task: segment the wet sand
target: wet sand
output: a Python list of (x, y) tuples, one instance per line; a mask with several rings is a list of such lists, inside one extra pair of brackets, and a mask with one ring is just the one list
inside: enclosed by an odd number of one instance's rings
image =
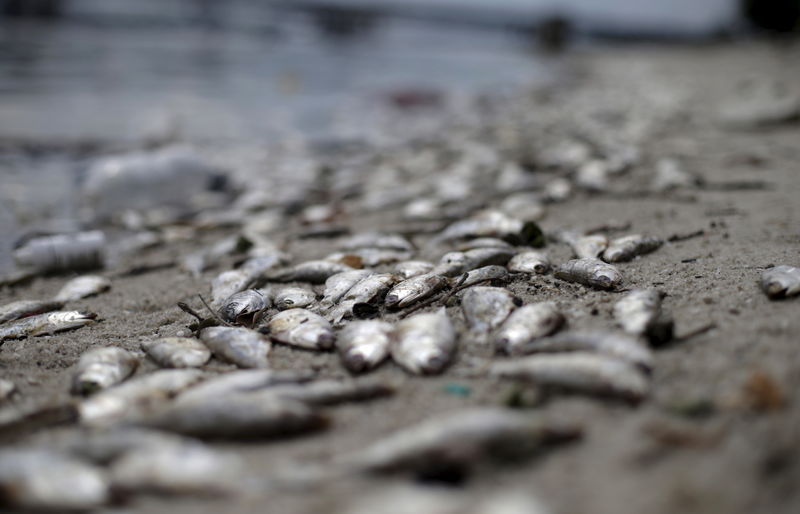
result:
[[(703, 236), (666, 244), (654, 253), (621, 265), (628, 287), (657, 287), (667, 293), (663, 307), (674, 315), (678, 336), (713, 322), (714, 329), (656, 352), (651, 396), (638, 407), (584, 397), (556, 397), (538, 409), (547, 414), (580, 422), (586, 430), (584, 440), (515, 465), (481, 465), (455, 492), (477, 498), (491, 491), (520, 488), (533, 493), (556, 513), (792, 513), (800, 510), (800, 409), (796, 392), (800, 383), (799, 300), (769, 301), (756, 284), (762, 270), (773, 264), (800, 265), (800, 178), (800, 123), (747, 131), (722, 130), (714, 120), (714, 107), (746, 77), (778, 77), (790, 84), (800, 84), (799, 49), (742, 43), (732, 47), (621, 49), (579, 53), (568, 58), (574, 77), (567, 86), (541, 95), (542, 130), (578, 112), (592, 111), (599, 117), (626, 116), (625, 106), (652, 113), (653, 128), (641, 142), (645, 159), (629, 179), (645, 181), (656, 158), (679, 156), (709, 183), (763, 180), (765, 189), (727, 191), (691, 189), (677, 194), (643, 197), (580, 194), (563, 203), (549, 205), (542, 228), (590, 228), (612, 220), (632, 225), (629, 230), (664, 237), (703, 231)], [(103, 321), (95, 326), (47, 337), (5, 342), (0, 349), (0, 375), (18, 384), (22, 402), (67, 399), (71, 367), (85, 350), (98, 345), (115, 345), (138, 352), (141, 340), (176, 334), (192, 321), (174, 305), (208, 291), (210, 281), (224, 266), (195, 279), (173, 268), (114, 280), (111, 292), (77, 302), (74, 307), (98, 312)], [(465, 406), (502, 404), (511, 384), (471, 375), (470, 361), (491, 356), (490, 349), (462, 344), (457, 360), (441, 377), (411, 377), (389, 362), (371, 375), (398, 384), (394, 397), (328, 409), (333, 421), (330, 429), (317, 434), (259, 444), (224, 444), (240, 453), (255, 476), (266, 477), (296, 461), (315, 462), (361, 446), (381, 436), (439, 413)], [(237, 500), (139, 497), (130, 506), (136, 512), (338, 512), (361, 494), (382, 484), (408, 481), (400, 477), (377, 480), (347, 479), (300, 491), (272, 491)], [(516, 279), (508, 287), (526, 302), (554, 299), (563, 309), (571, 327), (612, 327), (611, 309), (620, 293), (595, 291), (556, 280), (551, 275), (530, 281)], [(348, 376), (335, 353), (312, 353), (275, 345), (271, 357), (274, 369), (317, 369), (324, 378)], [(38, 278), (29, 285), (0, 290), (0, 303), (53, 296), (69, 277)], [(784, 404), (774, 409), (762, 408), (744, 392), (754, 373), (765, 373), (783, 393)], [(229, 233), (221, 230), (205, 234), (199, 241), (146, 251), (141, 258), (153, 262), (174, 258)], [(320, 257), (336, 250), (335, 241), (291, 242), (287, 250), (299, 260)], [(397, 225), (398, 208), (373, 216), (347, 220), (354, 232)], [(547, 247), (555, 263), (570, 257), (568, 249), (561, 244)], [(459, 307), (447, 309), (459, 329), (465, 327)], [(686, 405), (709, 405), (708, 412), (688, 416)], [(451, 383), (468, 387), (467, 396), (447, 393)], [(138, 373), (152, 372), (156, 365), (146, 361)], [(209, 369), (231, 369), (228, 365), (212, 361)]]

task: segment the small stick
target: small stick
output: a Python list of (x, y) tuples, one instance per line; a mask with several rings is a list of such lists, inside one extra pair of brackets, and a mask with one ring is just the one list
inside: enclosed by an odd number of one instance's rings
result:
[(675, 337), (675, 341), (682, 342), (687, 340), (698, 335), (705, 333), (717, 327), (717, 323), (711, 322), (689, 332), (679, 337)]
[[(459, 286), (464, 283), (468, 276), (468, 272), (461, 276), (459, 280), (455, 285), (451, 286), (451, 290), (444, 296), (440, 294), (432, 297), (416, 305), (403, 313), (399, 319), (403, 319), (409, 315), (438, 301), (441, 299), (445, 303), (449, 300), (452, 295), (459, 291)], [(476, 284), (484, 282), (491, 279), (487, 279), (483, 281), (477, 282)], [(469, 286), (475, 285), (474, 283)]]
[(189, 306), (182, 302), (178, 302), (177, 305), (180, 309), (194, 317), (201, 323), (206, 320), (202, 316)]
[(210, 307), (203, 297), (201, 296), (203, 295), (198, 294), (198, 296), (203, 304), (215, 319), (224, 325), (230, 327), (234, 326), (233, 325), (220, 318)]
[(683, 234), (673, 234), (666, 240), (671, 243), (683, 241), (698, 237), (701, 237), (705, 235), (705, 230), (699, 230), (694, 232)]

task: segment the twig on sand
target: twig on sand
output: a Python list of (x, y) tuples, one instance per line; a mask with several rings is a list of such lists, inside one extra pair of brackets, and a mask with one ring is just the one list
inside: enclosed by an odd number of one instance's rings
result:
[(181, 302), (178, 302), (177, 305), (181, 310), (194, 317), (201, 323), (205, 321), (203, 317), (193, 309), (185, 303)]
[(683, 342), (687, 340), (717, 328), (717, 324), (714, 322), (710, 322), (688, 332), (687, 333), (675, 338), (674, 341), (679, 342)]
[(202, 296), (202, 295), (198, 294), (198, 296), (201, 301), (206, 308), (211, 314), (213, 318), (214, 318), (222, 324), (229, 327), (232, 327), (233, 325), (224, 320), (217, 315)]
[(468, 277), (468, 273), (464, 273), (446, 294), (434, 296), (418, 304), (404, 312), (399, 318), (402, 319), (415, 312), (441, 300), (440, 304), (445, 305), (454, 294), (467, 287), (468, 287), (492, 280), (494, 279), (490, 278), (476, 282), (465, 287), (462, 286)]
[(666, 241), (671, 243), (683, 241), (695, 238), (704, 236), (706, 234), (704, 230), (699, 230), (690, 233), (678, 234), (674, 234), (670, 236)]

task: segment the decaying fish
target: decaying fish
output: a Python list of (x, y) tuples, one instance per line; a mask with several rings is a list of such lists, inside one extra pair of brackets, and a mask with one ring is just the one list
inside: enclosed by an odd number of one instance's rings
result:
[(486, 334), (501, 325), (521, 302), (511, 292), (504, 288), (476, 286), (467, 289), (461, 297), (461, 306), (467, 324), (472, 332), (479, 334)]
[(51, 272), (75, 270), (87, 270), (100, 268), (104, 267), (106, 240), (103, 232), (97, 231), (69, 234), (62, 234), (32, 238), (20, 247), (14, 250), (14, 258), (18, 265), (24, 268), (31, 268), (41, 272)]
[(415, 374), (437, 374), (442, 372), (452, 360), (457, 348), (456, 333), (444, 308), (436, 312), (417, 314), (404, 319), (397, 324), (391, 336), (390, 352), (394, 361), (409, 372)]
[(215, 357), (243, 368), (262, 368), (268, 366), (268, 356), (271, 349), (270, 343), (264, 339), (260, 333), (243, 327), (209, 327), (202, 330), (199, 335), (200, 339), (211, 351)]
[(195, 401), (182, 401), (167, 405), (158, 410), (140, 417), (136, 422), (139, 426), (150, 427), (204, 439), (265, 439), (292, 435), (326, 427), (327, 418), (304, 403), (278, 397), (265, 401), (263, 395), (245, 394), (238, 394), (225, 397), (199, 398)]
[(425, 261), (404, 261), (396, 264), (393, 271), (397, 275), (403, 279), (407, 279), (416, 276), (428, 273), (434, 269), (434, 265), (432, 263)]
[(7, 304), (0, 307), (0, 324), (52, 311), (63, 307), (65, 302), (57, 300), (19, 300)]
[(382, 473), (408, 471), (424, 474), (456, 469), (463, 470), (488, 459), (516, 457), (527, 454), (531, 455), (548, 445), (576, 440), (582, 432), (576, 425), (554, 422), (540, 417), (502, 408), (482, 407), (446, 413), (398, 431), (362, 448), (334, 459), (335, 464), (356, 472)]
[(492, 280), (505, 280), (508, 276), (508, 272), (505, 267), (493, 265), (489, 266), (486, 266), (472, 270), (466, 273), (466, 277), (462, 281), (462, 277), (453, 278), (454, 283), (459, 284), (461, 288), (467, 287)]
[(591, 287), (602, 289), (613, 290), (622, 283), (622, 276), (617, 268), (598, 259), (594, 258), (583, 258), (568, 261), (555, 268), (555, 277), (562, 280), (579, 283)]
[(768, 297), (772, 299), (791, 297), (800, 294), (800, 268), (786, 265), (779, 265), (764, 271), (761, 276), (761, 287)]
[(285, 287), (277, 291), (273, 300), (274, 306), (279, 310), (284, 310), (294, 308), (304, 308), (313, 304), (316, 300), (316, 296), (314, 292), (308, 289), (299, 287)]
[(565, 318), (553, 301), (535, 303), (523, 306), (513, 312), (500, 327), (495, 336), (496, 349), (501, 353), (518, 354), (520, 349), (530, 342), (542, 337), (548, 336), (558, 330), (565, 323)]
[(661, 312), (661, 294), (658, 290), (652, 289), (635, 289), (627, 294), (614, 305), (613, 311), (613, 315), (617, 324), (626, 332), (633, 335), (640, 336), (645, 335), (658, 318)]
[(141, 342), (141, 349), (155, 362), (161, 367), (168, 368), (194, 368), (203, 366), (211, 357), (211, 352), (208, 347), (196, 339), (187, 337), (165, 337), (163, 338)]
[(343, 363), (348, 370), (357, 373), (373, 369), (383, 362), (389, 355), (390, 335), (393, 328), (391, 324), (381, 321), (373, 320), (353, 321), (345, 326), (338, 335), (336, 346)]
[[(255, 279), (263, 276), (273, 269), (279, 266), (283, 266), (289, 264), (290, 258), (287, 254), (273, 249), (269, 249), (263, 252), (254, 252), (261, 249), (257, 247), (250, 250), (250, 257), (240, 266), (239, 270), (251, 277)], [(252, 254), (257, 253), (257, 255)]]
[(547, 273), (551, 268), (550, 260), (544, 252), (536, 251), (525, 251), (514, 256), (508, 263), (507, 267), (510, 272), (519, 272), (541, 274)]
[(229, 372), (212, 377), (184, 391), (178, 396), (177, 401), (193, 401), (197, 399), (201, 400), (213, 397), (225, 397), (229, 395), (252, 392), (284, 384), (295, 384), (307, 382), (315, 378), (315, 374), (310, 371), (276, 370), (263, 369), (250, 369)]
[(389, 234), (373, 232), (366, 232), (353, 235), (341, 243), (341, 248), (347, 250), (366, 248), (375, 248), (396, 250), (400, 251), (413, 252), (414, 248), (412, 244), (404, 237), (398, 234)]
[(588, 161), (579, 167), (575, 175), (575, 184), (582, 188), (592, 191), (600, 192), (605, 191), (609, 188), (609, 179), (610, 171), (606, 161), (598, 159), (594, 159)]
[(160, 370), (133, 378), (116, 386), (101, 391), (85, 400), (79, 405), (78, 409), (81, 422), (87, 425), (99, 426), (112, 424), (132, 418), (167, 401), (185, 389), (202, 380), (206, 376), (198, 369), (170, 369)]
[(629, 362), (647, 370), (651, 369), (653, 364), (653, 355), (650, 349), (636, 339), (625, 333), (587, 330), (571, 330), (554, 336), (536, 339), (520, 345), (515, 348), (517, 354), (574, 352), (595, 352), (611, 356), (621, 360)]
[(248, 273), (241, 270), (234, 270), (226, 271), (220, 274), (212, 281), (211, 288), (211, 306), (218, 310), (228, 298), (235, 294), (243, 291), (252, 280), (252, 276)]
[(580, 259), (587, 258), (599, 258), (607, 248), (609, 243), (607, 237), (601, 234), (593, 234), (595, 235), (579, 236), (566, 235), (566, 240), (572, 249), (576, 257)]
[(325, 289), (320, 304), (323, 309), (329, 308), (336, 304), (354, 285), (364, 278), (374, 273), (372, 270), (351, 270), (333, 275), (325, 280)]
[(224, 300), (218, 312), (224, 320), (233, 323), (249, 326), (255, 325), (265, 310), (269, 308), (269, 300), (259, 289), (249, 289), (235, 294)]
[(480, 212), (468, 219), (455, 222), (446, 228), (437, 238), (443, 242), (461, 239), (468, 239), (480, 237), (494, 237), (505, 239), (510, 236), (516, 237), (522, 231), (524, 223), (520, 220), (509, 216), (500, 211), (494, 210), (485, 210)]
[(426, 273), (403, 281), (398, 284), (389, 291), (385, 298), (385, 305), (389, 308), (403, 308), (415, 302), (426, 298), (443, 289), (448, 283), (447, 278), (433, 273)]
[(267, 325), (270, 337), (277, 342), (312, 350), (326, 350), (331, 348), (335, 341), (335, 335), (329, 322), (324, 318), (310, 311), (300, 308), (283, 311), (272, 317)]
[(139, 362), (138, 358), (131, 353), (124, 349), (115, 347), (104, 347), (91, 350), (83, 354), (77, 363), (72, 382), (72, 394), (88, 395), (117, 384), (128, 378), (137, 369)]
[(252, 242), (248, 239), (239, 235), (234, 235), (221, 240), (216, 243), (209, 248), (186, 255), (181, 262), (181, 268), (197, 277), (205, 270), (220, 263), (223, 257), (246, 251), (252, 246)]
[(57, 294), (53, 300), (64, 302), (73, 301), (99, 294), (108, 290), (111, 288), (111, 281), (107, 278), (96, 275), (83, 275), (75, 278), (66, 283)]
[(491, 265), (498, 265), (502, 266), (506, 265), (516, 252), (513, 248), (491, 247), (486, 247), (469, 250), (465, 252), (451, 252), (444, 255), (431, 273), (452, 277), (474, 269)]
[(353, 286), (342, 298), (338, 306), (330, 313), (330, 318), (334, 324), (338, 324), (343, 319), (351, 316), (355, 305), (361, 303), (378, 303), (393, 285), (397, 283), (398, 277), (390, 273), (382, 273), (380, 274), (374, 274), (366, 277)]
[(4, 379), (0, 379), (0, 406), (1, 406), (10, 400), (17, 392), (17, 387), (12, 381)]
[(0, 342), (10, 339), (47, 335), (59, 332), (79, 328), (94, 323), (98, 314), (82, 311), (57, 311), (24, 318), (20, 320), (0, 326)]
[(383, 264), (387, 264), (404, 261), (412, 257), (414, 253), (409, 251), (383, 248), (360, 248), (341, 252), (336, 252), (325, 257), (324, 259), (332, 262), (348, 264), (355, 262), (360, 262), (362, 266), (374, 267)]
[(10, 448), (0, 452), (0, 491), (2, 491), (1, 505), (16, 509), (33, 510), (47, 510), (58, 512), (91, 509), (104, 505), (110, 500), (109, 482), (102, 470), (79, 460), (53, 451), (29, 448)]
[(608, 247), (603, 253), (602, 259), (609, 263), (629, 261), (638, 256), (653, 252), (662, 246), (663, 241), (657, 238), (635, 234), (622, 237), (611, 241)]
[(280, 282), (290, 282), (295, 281), (316, 284), (323, 284), (330, 276), (343, 272), (352, 270), (354, 268), (339, 262), (333, 262), (325, 260), (314, 260), (302, 263), (290, 269), (273, 273), (267, 275), (266, 279), (269, 281)]
[(582, 393), (605, 396), (612, 396), (634, 401), (642, 400), (648, 393), (649, 381), (646, 375), (634, 365), (616, 358), (600, 354), (584, 352), (571, 352), (560, 354), (544, 354), (531, 356), (510, 361), (494, 363), (490, 369), (490, 374), (497, 377), (529, 381), (545, 387), (552, 387)]

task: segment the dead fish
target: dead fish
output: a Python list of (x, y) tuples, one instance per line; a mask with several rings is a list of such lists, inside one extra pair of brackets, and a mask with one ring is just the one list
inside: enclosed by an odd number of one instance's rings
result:
[(347, 324), (338, 334), (336, 346), (345, 367), (352, 372), (357, 373), (373, 369), (383, 362), (389, 355), (390, 335), (393, 328), (391, 324), (382, 321), (372, 320), (357, 321)]
[(503, 212), (521, 219), (534, 221), (541, 220), (546, 217), (547, 210), (544, 204), (545, 197), (539, 193), (518, 193), (507, 196), (501, 203), (499, 207)]
[(488, 237), (478, 238), (465, 241), (457, 246), (456, 251), (463, 252), (479, 248), (496, 248), (513, 249), (512, 245), (501, 239)]
[(651, 370), (653, 363), (653, 355), (649, 348), (634, 338), (626, 334), (614, 332), (583, 330), (573, 330), (548, 337), (532, 340), (515, 348), (517, 354), (564, 352), (595, 352), (611, 356), (637, 365), (646, 370)]
[(14, 259), (20, 267), (34, 269), (41, 273), (50, 272), (85, 270), (95, 269), (104, 267), (106, 242), (103, 232), (99, 231), (90, 231), (71, 234), (62, 234), (32, 238), (13, 251)]
[(404, 261), (396, 264), (392, 272), (401, 278), (406, 279), (428, 273), (435, 267), (432, 263), (425, 261)]
[(565, 322), (564, 317), (554, 302), (540, 302), (523, 306), (511, 313), (495, 335), (495, 342), (496, 348), (500, 353), (519, 354), (519, 349), (532, 341), (549, 335), (557, 331)]
[(495, 237), (503, 239), (509, 236), (516, 236), (522, 231), (524, 223), (521, 220), (511, 217), (500, 211), (494, 210), (484, 210), (467, 219), (456, 222), (450, 225), (438, 236), (437, 240), (443, 242), (451, 241), (459, 239), (468, 239), (480, 237)]
[(544, 194), (544, 198), (552, 202), (561, 202), (570, 198), (573, 193), (573, 184), (569, 179), (561, 177), (560, 178), (556, 178), (545, 184), (543, 192)]
[(509, 361), (493, 363), (490, 369), (490, 375), (497, 377), (528, 381), (547, 387), (553, 387), (574, 392), (605, 396), (612, 396), (634, 401), (642, 400), (648, 393), (649, 381), (646, 375), (638, 368), (628, 362), (609, 356), (586, 352), (571, 352), (560, 354), (548, 354), (536, 355)]
[(575, 177), (575, 184), (582, 188), (590, 191), (599, 192), (608, 190), (609, 186), (609, 180), (610, 170), (605, 160), (593, 159), (580, 166), (576, 172)]
[(389, 234), (374, 232), (364, 232), (352, 236), (341, 243), (341, 249), (348, 250), (368, 248), (386, 249), (409, 252), (414, 252), (414, 247), (404, 236), (397, 234)]
[(638, 256), (653, 252), (662, 246), (663, 241), (657, 238), (635, 234), (616, 239), (612, 241), (604, 252), (602, 258), (607, 262), (611, 263), (629, 261)]
[(219, 310), (219, 314), (226, 321), (247, 326), (254, 326), (259, 320), (264, 311), (269, 308), (269, 300), (260, 290), (254, 289), (250, 289), (236, 293), (225, 300)]
[(455, 284), (460, 284), (459, 287), (463, 288), (471, 286), (475, 284), (492, 280), (505, 280), (508, 276), (508, 271), (502, 266), (491, 265), (479, 268), (469, 271), (463, 281), (461, 281), (461, 277), (453, 279)]
[(286, 287), (277, 291), (273, 300), (274, 306), (279, 310), (284, 310), (292, 308), (304, 308), (313, 304), (316, 300), (316, 296), (314, 292), (304, 288), (298, 287)]
[(319, 380), (301, 384), (283, 384), (246, 394), (256, 395), (265, 402), (269, 402), (272, 398), (299, 401), (312, 406), (327, 406), (350, 402), (356, 402), (369, 400), (394, 394), (394, 388), (390, 385), (381, 380), (361, 380)]
[(474, 269), (491, 265), (498, 265), (502, 266), (506, 265), (516, 252), (513, 248), (506, 248), (491, 247), (487, 248), (478, 248), (464, 252), (451, 252), (444, 255), (432, 272), (439, 275), (453, 277)]
[(0, 452), (0, 488), (3, 492), (1, 503), (5, 506), (16, 509), (33, 510), (50, 510), (56, 512), (91, 509), (97, 508), (107, 503), (110, 499), (109, 482), (101, 469), (71, 457), (52, 451), (30, 448), (8, 448)]
[(278, 397), (265, 401), (263, 396), (243, 394), (224, 397), (199, 398), (195, 401), (182, 401), (165, 406), (161, 409), (136, 419), (136, 425), (164, 430), (203, 439), (229, 439), (233, 440), (256, 439), (266, 439), (293, 435), (323, 428), (327, 425), (327, 418), (317, 411), (304, 403)]
[(587, 258), (599, 258), (609, 245), (608, 239), (605, 235), (599, 234), (584, 236), (579, 236), (566, 234), (566, 241), (572, 249), (576, 257), (580, 259)]
[(300, 308), (283, 311), (272, 317), (267, 325), (270, 337), (278, 342), (310, 350), (326, 350), (331, 348), (335, 341), (335, 336), (329, 322), (324, 318), (310, 311)]
[(766, 293), (769, 298), (774, 299), (790, 297), (800, 294), (800, 268), (786, 265), (780, 265), (768, 269), (763, 272), (761, 276), (761, 284), (762, 290)]
[(97, 314), (83, 311), (58, 311), (29, 317), (18, 321), (0, 326), (0, 342), (10, 339), (21, 338), (29, 336), (37, 336), (48, 335), (59, 332), (78, 328), (95, 323)]
[(323, 309), (329, 308), (336, 304), (354, 285), (364, 278), (374, 273), (372, 270), (351, 270), (333, 275), (325, 280), (325, 289), (320, 304)]
[(208, 347), (196, 339), (183, 337), (166, 337), (154, 340), (142, 342), (141, 345), (142, 350), (146, 352), (148, 356), (160, 366), (167, 368), (194, 368), (203, 366), (211, 358), (211, 352)]
[(83, 424), (96, 426), (107, 425), (123, 421), (155, 407), (167, 401), (185, 389), (206, 378), (202, 371), (195, 369), (171, 369), (160, 370), (133, 378), (116, 386), (101, 391), (85, 400), (79, 405), (78, 410), (80, 419)]
[(178, 396), (177, 401), (191, 401), (213, 397), (222, 397), (235, 394), (252, 392), (282, 384), (292, 384), (308, 382), (316, 377), (314, 372), (307, 370), (281, 370), (259, 369), (249, 369), (229, 372), (214, 376), (184, 391)]
[(64, 302), (74, 301), (91, 296), (97, 295), (110, 289), (111, 287), (111, 281), (104, 277), (96, 275), (83, 275), (75, 278), (66, 283), (54, 298), (54, 300)]
[(18, 392), (17, 388), (15, 384), (9, 380), (4, 379), (0, 378), (0, 407), (7, 402)]
[(652, 189), (661, 192), (686, 187), (694, 187), (699, 186), (702, 182), (701, 178), (689, 172), (680, 161), (670, 158), (664, 158), (657, 161), (655, 167), (655, 174), (652, 183)]
[(616, 322), (625, 332), (637, 336), (641, 336), (645, 335), (658, 318), (661, 312), (661, 294), (658, 290), (652, 289), (635, 289), (627, 294), (616, 303), (613, 309), (613, 315)]
[(463, 469), (492, 458), (506, 458), (528, 454), (534, 454), (544, 446), (571, 441), (581, 436), (581, 430), (575, 425), (555, 422), (509, 409), (489, 407), (480, 407), (441, 414), (412, 426), (401, 429), (366, 446), (335, 458), (333, 464), (355, 472), (382, 473), (408, 471), (424, 474), (449, 469)]
[(455, 331), (444, 308), (436, 312), (417, 314), (401, 320), (396, 326), (391, 335), (390, 353), (395, 362), (412, 374), (437, 374), (442, 372), (453, 359), (457, 347)]
[(485, 334), (501, 325), (512, 312), (521, 302), (511, 292), (504, 288), (475, 286), (467, 289), (461, 297), (461, 306), (467, 324), (472, 332), (479, 334)]
[(568, 261), (555, 268), (555, 277), (562, 280), (579, 283), (591, 287), (602, 289), (613, 290), (622, 283), (622, 276), (617, 268), (598, 259), (592, 258), (583, 258)]
[(443, 289), (449, 283), (445, 277), (432, 273), (426, 273), (403, 281), (394, 286), (387, 294), (385, 298), (385, 305), (389, 308), (403, 308), (413, 303), (426, 298)]
[(181, 268), (198, 278), (203, 271), (219, 264), (224, 257), (246, 251), (252, 246), (252, 242), (247, 238), (240, 235), (236, 235), (220, 240), (209, 248), (192, 253), (184, 257), (181, 262)]
[(367, 276), (352, 287), (342, 298), (338, 306), (330, 313), (330, 318), (334, 324), (338, 324), (343, 319), (351, 316), (355, 305), (361, 303), (378, 303), (393, 285), (397, 283), (398, 277), (390, 273), (382, 273)]
[(373, 267), (383, 264), (388, 264), (407, 260), (413, 256), (413, 252), (402, 250), (379, 248), (358, 248), (360, 249), (349, 250), (345, 252), (336, 252), (325, 257), (324, 259), (332, 262), (348, 264), (355, 262), (360, 262), (362, 266)]
[(72, 382), (72, 394), (88, 395), (117, 384), (128, 378), (137, 369), (139, 362), (138, 358), (123, 348), (111, 347), (104, 347), (91, 350), (83, 354), (77, 363)]
[(261, 368), (269, 366), (268, 357), (271, 348), (270, 343), (264, 339), (262, 335), (256, 331), (241, 327), (209, 327), (202, 330), (199, 335), (200, 339), (211, 351), (215, 357), (243, 368)]
[(0, 324), (52, 311), (63, 307), (64, 302), (57, 300), (19, 300), (0, 307)]
[(224, 304), (225, 300), (237, 293), (241, 292), (246, 289), (248, 285), (252, 280), (252, 276), (246, 272), (241, 270), (230, 270), (220, 274), (212, 281), (211, 288), (211, 306), (218, 310)]
[(536, 251), (525, 251), (514, 256), (508, 263), (507, 267), (510, 272), (517, 272), (543, 274), (547, 273), (551, 268), (550, 260), (544, 252)]
[(315, 260), (302, 263), (290, 269), (273, 273), (267, 275), (266, 279), (269, 281), (280, 282), (306, 282), (314, 284), (323, 284), (330, 276), (343, 272), (352, 270), (353, 267), (342, 263), (323, 260)]
[(244, 467), (240, 459), (232, 453), (217, 450), (195, 441), (188, 440), (179, 444), (171, 443), (151, 444), (125, 453), (111, 464), (109, 474), (113, 490), (125, 493), (154, 493), (164, 495), (208, 495), (231, 494), (241, 491), (244, 478)]

